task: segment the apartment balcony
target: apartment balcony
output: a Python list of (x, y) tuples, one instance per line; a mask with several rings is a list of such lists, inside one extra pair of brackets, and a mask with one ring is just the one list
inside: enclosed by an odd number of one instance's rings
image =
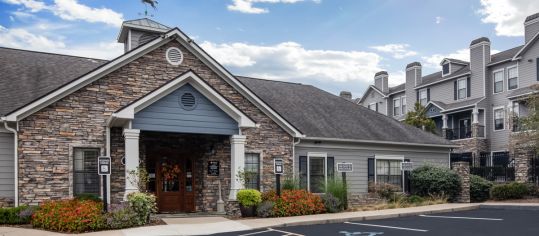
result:
[(445, 129), (445, 138), (449, 140), (456, 140), (472, 138), (484, 138), (485, 136), (485, 126), (477, 124), (472, 124), (471, 126), (457, 127), (459, 128), (449, 129)]

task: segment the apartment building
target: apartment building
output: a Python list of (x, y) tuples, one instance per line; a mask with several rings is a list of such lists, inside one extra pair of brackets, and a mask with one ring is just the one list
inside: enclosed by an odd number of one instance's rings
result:
[(470, 54), (469, 62), (445, 57), (440, 63), (440, 71), (426, 75), (422, 75), (422, 65), (418, 62), (409, 63), (406, 67), (406, 82), (395, 87), (389, 87), (389, 76), (387, 72), (383, 71), (376, 73), (374, 77), (374, 84), (369, 87), (361, 98), (357, 99), (357, 103), (370, 109), (399, 120), (403, 120), (407, 112), (413, 109), (416, 102), (420, 102), (427, 110), (427, 115), (435, 121), (438, 134), (461, 146), (453, 152), (478, 156), (485, 154), (500, 154), (514, 152), (512, 142), (517, 135), (522, 132), (522, 128), (518, 121), (518, 117), (526, 116), (528, 112), (526, 101), (527, 96), (536, 91), (531, 86), (539, 82), (539, 43), (536, 42), (539, 37), (539, 13), (526, 17), (524, 24), (525, 31), (524, 44), (495, 54), (491, 54), (491, 43), (488, 38), (482, 37), (471, 41), (469, 46)]

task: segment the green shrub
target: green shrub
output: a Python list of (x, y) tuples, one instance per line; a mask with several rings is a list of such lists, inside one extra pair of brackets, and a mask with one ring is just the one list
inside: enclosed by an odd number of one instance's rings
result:
[(493, 199), (498, 200), (516, 199), (520, 199), (527, 195), (528, 195), (529, 191), (528, 187), (526, 184), (522, 183), (513, 182), (511, 183), (502, 184), (494, 185), (491, 189), (490, 194)]
[(470, 175), (470, 197), (472, 202), (481, 202), (485, 201), (489, 199), (490, 190), (493, 185), (491, 182), (479, 176), (475, 175)]
[(325, 207), (323, 202), (320, 196), (309, 192), (305, 190), (283, 190), (280, 197), (274, 196), (273, 200), (275, 203), (274, 208), (274, 215), (278, 217), (293, 216), (305, 215), (314, 214), (325, 213)]
[(96, 230), (104, 228), (105, 223), (101, 213), (103, 208), (101, 203), (93, 201), (71, 199), (67, 200), (48, 201), (41, 204), (39, 209), (33, 214), (31, 224), (36, 228), (41, 228), (53, 231), (77, 233)]
[(296, 190), (300, 189), (299, 180), (298, 180), (294, 178), (288, 178), (284, 180), (282, 186), (282, 190)]
[(326, 194), (331, 194), (331, 195), (339, 200), (339, 209), (345, 209), (347, 205), (347, 199), (348, 189), (346, 185), (343, 181), (339, 179), (334, 179), (336, 180), (330, 180), (327, 182), (326, 189)]
[(13, 225), (18, 224), (26, 224), (30, 223), (31, 217), (36, 208), (37, 207), (31, 206), (21, 206), (17, 207), (0, 208), (0, 224), (9, 224)]
[(273, 208), (275, 204), (274, 202), (268, 201), (262, 201), (257, 207), (257, 216), (265, 218), (272, 217), (273, 217)]
[(406, 202), (407, 202), (411, 204), (419, 204), (424, 202), (425, 200), (424, 198), (416, 195), (411, 195), (406, 197)]
[(325, 207), (326, 211), (330, 213), (334, 213), (342, 211), (342, 205), (340, 200), (332, 194), (330, 193), (326, 193), (321, 197)]
[(539, 197), (539, 186), (536, 185), (532, 183), (528, 184), (528, 195), (532, 197)]
[(460, 180), (458, 175), (453, 171), (449, 169), (445, 168), (430, 166), (424, 166), (416, 169), (412, 171), (410, 176), (411, 186), (414, 191), (414, 194), (424, 197), (429, 196), (448, 196), (452, 200), (454, 200), (460, 191)]
[(80, 200), (89, 200), (98, 202), (102, 200), (99, 195), (88, 193), (84, 193), (76, 196), (75, 199)]
[(135, 211), (128, 205), (124, 204), (119, 204), (121, 205), (111, 206), (110, 210), (104, 216), (106, 224), (108, 229), (118, 229), (127, 228), (131, 227), (138, 226), (140, 222), (139, 217)]
[(237, 199), (240, 204), (245, 207), (249, 207), (258, 205), (262, 201), (261, 194), (258, 190), (252, 189), (243, 189), (238, 191), (237, 195)]
[(395, 193), (400, 191), (400, 187), (387, 183), (378, 183), (374, 184), (374, 183), (369, 186), (369, 192), (373, 192), (377, 194), (380, 198), (391, 201), (394, 197)]
[(133, 192), (135, 193), (130, 193), (127, 197), (128, 206), (137, 214), (137, 225), (144, 225), (149, 223), (151, 214), (157, 212), (156, 198), (153, 194), (147, 193), (137, 192)]

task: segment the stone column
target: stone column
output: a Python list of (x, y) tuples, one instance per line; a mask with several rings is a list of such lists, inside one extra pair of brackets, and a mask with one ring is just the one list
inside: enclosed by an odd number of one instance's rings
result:
[(528, 182), (529, 178), (529, 174), (531, 157), (533, 156), (533, 151), (530, 150), (526, 148), (515, 148), (515, 158), (514, 162), (515, 166), (515, 181), (523, 183)]
[(462, 203), (469, 203), (470, 201), (470, 170), (469, 163), (467, 162), (456, 162), (452, 163), (452, 169), (459, 175), (461, 183), (461, 189), (457, 197), (457, 202)]
[(136, 129), (124, 129), (123, 133), (125, 140), (125, 187), (124, 200), (126, 200), (128, 194), (133, 192), (137, 192), (138, 190), (137, 184), (135, 183), (136, 179), (134, 180), (131, 178), (129, 173), (132, 171), (136, 171), (139, 166), (139, 142), (140, 130)]
[(242, 135), (233, 135), (230, 140), (231, 142), (231, 183), (230, 187), (229, 200), (236, 201), (236, 195), (238, 190), (243, 188), (243, 184), (237, 177), (237, 175), (240, 170), (244, 170), (245, 160), (245, 150), (246, 136)]

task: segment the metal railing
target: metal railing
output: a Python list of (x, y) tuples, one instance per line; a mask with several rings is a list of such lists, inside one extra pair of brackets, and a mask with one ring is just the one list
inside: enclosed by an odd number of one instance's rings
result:
[(456, 140), (460, 139), (471, 138), (472, 136), (472, 130), (471, 126), (466, 126), (468, 127), (461, 127), (453, 129), (447, 129), (446, 132), (446, 139), (451, 140)]

